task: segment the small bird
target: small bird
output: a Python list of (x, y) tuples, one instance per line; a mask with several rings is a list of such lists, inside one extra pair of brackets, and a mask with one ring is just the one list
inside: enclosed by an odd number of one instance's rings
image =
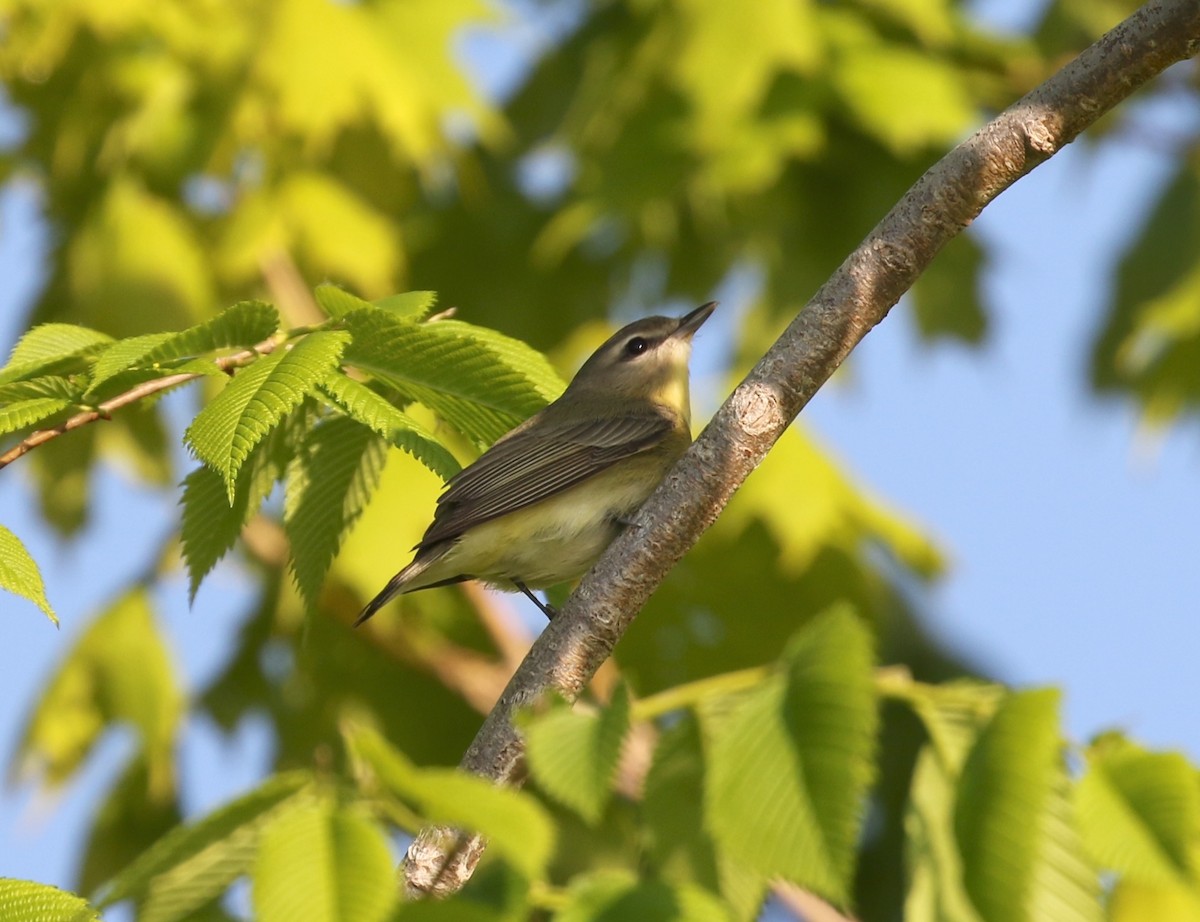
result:
[(691, 442), (688, 363), (693, 335), (715, 310), (716, 302), (708, 302), (680, 319), (657, 316), (634, 321), (613, 335), (583, 365), (562, 396), (500, 438), (475, 461), (450, 478), (439, 500), (433, 521), (415, 548), (415, 556), (363, 610), (354, 625), (360, 625), (398, 594), (475, 579), (507, 591), (520, 590), (551, 619), (556, 612), (531, 592), (582, 576), (620, 532)]

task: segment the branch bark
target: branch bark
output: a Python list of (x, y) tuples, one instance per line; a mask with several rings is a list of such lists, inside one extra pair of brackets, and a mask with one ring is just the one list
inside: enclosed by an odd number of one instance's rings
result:
[[(1067, 145), (1102, 115), (1169, 66), (1200, 51), (1200, 4), (1194, 0), (1160, 0), (1146, 4), (1062, 69), (947, 154), (918, 181), (822, 287), (734, 392), (637, 516), (641, 527), (626, 530), (603, 556), (534, 645), (462, 759), (461, 768), (500, 783), (519, 783), (523, 769), (523, 742), (512, 724), (515, 713), (552, 689), (574, 699), (602, 663), (666, 573), (697, 540), (795, 417), (854, 347), (883, 318), (947, 242), (968, 225), (1000, 193)], [(423, 829), (410, 848), (403, 868), (409, 896), (452, 894), (468, 880), (485, 846), (480, 837), (442, 827)]]

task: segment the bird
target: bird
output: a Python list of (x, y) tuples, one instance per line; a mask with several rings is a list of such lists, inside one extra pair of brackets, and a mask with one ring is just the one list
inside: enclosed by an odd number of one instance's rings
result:
[(613, 334), (586, 360), (561, 396), (503, 436), (445, 483), (432, 522), (414, 549), (414, 556), (363, 609), (354, 624), (360, 626), (397, 595), (474, 579), (503, 590), (523, 592), (550, 619), (558, 612), (532, 592), (581, 577), (618, 535), (691, 442), (689, 363), (693, 336), (718, 305), (710, 301), (679, 318), (653, 316), (634, 321)]

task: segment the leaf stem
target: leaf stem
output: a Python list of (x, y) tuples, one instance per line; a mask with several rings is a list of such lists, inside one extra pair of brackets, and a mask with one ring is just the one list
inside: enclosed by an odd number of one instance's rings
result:
[[(78, 413), (53, 428), (35, 431), (9, 450), (0, 455), (0, 470), (35, 448), (72, 430), (100, 420), (110, 419), (113, 411), (151, 396), (204, 376), (200, 373), (189, 372), (175, 374), (143, 382), (93, 408)], [(301, 327), (291, 331), (278, 331), (254, 346), (231, 355), (215, 358), (213, 363), (223, 371), (228, 372), (248, 364), (260, 357), (270, 353), (293, 337), (309, 332), (316, 327)]]

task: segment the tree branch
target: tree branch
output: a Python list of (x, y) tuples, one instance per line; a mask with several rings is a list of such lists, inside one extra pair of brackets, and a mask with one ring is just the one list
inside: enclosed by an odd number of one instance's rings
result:
[[(1200, 4), (1193, 0), (1162, 0), (1145, 5), (1043, 84), (1032, 91), (947, 154), (920, 179), (823, 286), (722, 407), (638, 515), (639, 528), (626, 529), (586, 577), (532, 648), (462, 759), (462, 768), (498, 782), (518, 783), (522, 773), (523, 742), (512, 724), (515, 713), (552, 689), (573, 699), (583, 688), (668, 571), (696, 541), (792, 421), (853, 348), (883, 318), (947, 242), (969, 224), (1001, 192), (1064, 147), (1101, 116), (1171, 64), (1193, 56), (1200, 47)], [(480, 837), (433, 826), (421, 832), (409, 850), (403, 871), (409, 895), (453, 893), (468, 880), (484, 846)]]
[[(0, 470), (6, 466), (39, 446), (72, 430), (97, 421), (109, 419), (114, 411), (123, 407), (206, 375), (198, 373), (180, 373), (143, 382), (89, 410), (79, 412), (55, 427), (34, 432), (0, 456)], [(223, 371), (229, 372), (273, 351), (296, 331), (289, 334), (276, 334), (250, 348), (231, 355), (214, 359), (214, 364)]]

